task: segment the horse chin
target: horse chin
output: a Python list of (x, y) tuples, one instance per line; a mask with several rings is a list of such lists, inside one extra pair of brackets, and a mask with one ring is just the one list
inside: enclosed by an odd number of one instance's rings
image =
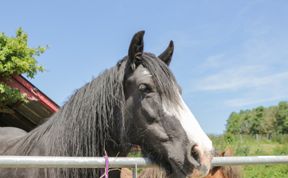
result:
[[(164, 170), (165, 170), (165, 174), (166, 174), (168, 178), (185, 178), (191, 173), (192, 175), (193, 169), (189, 168), (189, 170), (184, 169), (182, 165), (176, 161), (172, 159), (163, 159), (163, 156), (161, 160), (156, 158), (158, 157), (157, 156), (150, 153), (146, 152), (142, 149), (142, 153), (144, 157), (148, 157), (152, 162), (158, 165)], [(157, 155), (159, 156), (158, 153)]]
[(169, 161), (169, 165), (165, 167), (166, 173), (168, 178), (176, 178), (174, 177), (181, 178), (185, 178), (187, 177), (187, 173), (179, 166), (173, 161)]

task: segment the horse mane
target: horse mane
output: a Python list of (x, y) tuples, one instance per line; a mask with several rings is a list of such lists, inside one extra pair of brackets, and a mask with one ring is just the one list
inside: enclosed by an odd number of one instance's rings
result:
[[(56, 116), (49, 121), (55, 124), (53, 128), (58, 131), (60, 136), (57, 141), (65, 144), (61, 151), (66, 150), (63, 148), (72, 148), (64, 155), (75, 156), (103, 156), (104, 154), (105, 144), (112, 139), (111, 134), (112, 132), (124, 127), (123, 116), (124, 101), (125, 101), (123, 85), (123, 81), (124, 71), (120, 68), (114, 67), (105, 71), (100, 75), (75, 92), (75, 93), (64, 106), (62, 110), (55, 115)], [(67, 143), (67, 139), (73, 139), (71, 143)], [(65, 130), (66, 130), (64, 133), (60, 133)], [(67, 132), (67, 130), (72, 132), (72, 133)], [(65, 126), (65, 129), (62, 127)]]
[(226, 177), (224, 178), (241, 178), (242, 176), (241, 172), (241, 168), (238, 166), (224, 166), (223, 168), (222, 166), (222, 171), (224, 176)]
[(240, 166), (218, 166), (211, 169), (213, 170), (210, 170), (209, 175), (208, 174), (207, 178), (219, 178), (217, 177), (222, 178), (241, 178), (242, 176), (242, 171)]
[[(111, 133), (116, 132), (121, 129), (124, 130), (123, 113), (124, 104), (125, 100), (123, 88), (123, 80), (124, 72), (123, 67), (116, 66), (107, 70), (75, 92), (59, 111), (53, 115), (50, 119), (30, 132), (19, 142), (19, 146), (17, 152), (21, 155), (38, 155), (61, 156), (104, 156), (105, 144), (110, 141), (119, 143), (119, 141), (112, 140)], [(51, 172), (62, 177), (87, 177), (99, 175), (99, 172), (94, 169), (45, 169), (46, 171)], [(40, 149), (36, 148), (40, 146)]]
[[(150, 168), (146, 168), (140, 173), (139, 177), (142, 178), (167, 178), (167, 174), (166, 174), (165, 170), (164, 170), (161, 168), (157, 166), (157, 167)], [(120, 178), (124, 178), (126, 177), (122, 177)]]
[(177, 91), (179, 91), (180, 87), (178, 85), (174, 76), (166, 64), (163, 62), (153, 54), (149, 53), (144, 53), (142, 57), (143, 61), (142, 60), (142, 65), (151, 73), (152, 77), (153, 78), (157, 89), (162, 99), (165, 99), (172, 104), (172, 103), (176, 104), (179, 103), (179, 97)]

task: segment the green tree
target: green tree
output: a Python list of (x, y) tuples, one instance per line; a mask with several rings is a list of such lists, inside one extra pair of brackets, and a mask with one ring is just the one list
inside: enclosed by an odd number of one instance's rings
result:
[(16, 102), (22, 101), (26, 101), (26, 97), (20, 93), (17, 89), (14, 89), (8, 86), (3, 81), (8, 80), (11, 76), (23, 74), (27, 75), (29, 78), (33, 78), (38, 72), (42, 72), (44, 70), (42, 66), (37, 63), (36, 57), (40, 55), (45, 52), (46, 48), (42, 47), (32, 48), (28, 46), (28, 35), (20, 27), (16, 32), (16, 37), (7, 37), (4, 33), (0, 33), (0, 110), (1, 112), (1, 107), (12, 104)]
[(227, 121), (226, 128), (226, 134), (248, 134), (252, 135), (259, 134), (266, 134), (270, 137), (273, 133), (288, 134), (288, 102), (283, 101), (276, 106), (266, 108), (262, 106), (249, 110), (242, 110), (238, 113), (232, 112)]
[(264, 122), (264, 117), (263, 119), (265, 108), (262, 106), (261, 106), (257, 107), (258, 108), (252, 110), (252, 115), (250, 120), (251, 124), (250, 133), (254, 135), (257, 134), (264, 133), (264, 129), (261, 127), (261, 123)]
[(236, 113), (237, 112), (232, 112), (229, 117), (227, 121), (226, 128), (226, 132), (232, 134), (237, 134), (241, 133), (240, 124), (241, 126), (240, 114)]
[(248, 111), (247, 109), (246, 113), (242, 113), (240, 119), (241, 117), (241, 124), (240, 126), (241, 134), (251, 134), (252, 117), (250, 116), (252, 116), (251, 111)]
[(278, 106), (278, 110), (276, 114), (276, 123), (277, 131), (282, 134), (288, 134), (288, 103), (283, 101), (284, 102), (279, 102)]
[(271, 136), (274, 132), (275, 134), (276, 128), (276, 115), (278, 108), (277, 106), (274, 106), (270, 107), (266, 109), (265, 108), (264, 116), (264, 120), (265, 121), (261, 122), (261, 128), (263, 129), (263, 133), (268, 134), (266, 135)]

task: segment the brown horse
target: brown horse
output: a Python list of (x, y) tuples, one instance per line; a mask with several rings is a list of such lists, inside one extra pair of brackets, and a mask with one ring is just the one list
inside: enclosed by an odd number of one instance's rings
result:
[[(217, 166), (212, 168), (209, 173), (205, 178), (238, 178), (242, 177), (241, 171), (241, 167), (237, 166)], [(218, 156), (224, 157), (227, 156), (232, 156), (233, 154), (233, 150), (230, 148), (227, 149)]]
[[(238, 178), (242, 177), (241, 175), (241, 171), (240, 167), (236, 166), (216, 166), (218, 167), (214, 167), (210, 170), (208, 175), (203, 178)], [(154, 168), (148, 168), (143, 170), (138, 177), (141, 178), (167, 178), (167, 176), (163, 170), (161, 168), (157, 167), (152, 167)], [(122, 168), (121, 173), (121, 178), (130, 178), (132, 177), (132, 173), (129, 169), (125, 168)], [(225, 151), (218, 155), (219, 156), (223, 157), (226, 156), (231, 156), (234, 154), (233, 153), (232, 149), (229, 148), (225, 150)], [(192, 176), (186, 178), (199, 178), (198, 173), (197, 171), (194, 171)]]

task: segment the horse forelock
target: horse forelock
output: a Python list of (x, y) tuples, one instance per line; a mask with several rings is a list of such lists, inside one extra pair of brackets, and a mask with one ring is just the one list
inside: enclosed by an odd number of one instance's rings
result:
[(162, 100), (167, 100), (164, 102), (170, 103), (179, 104), (180, 100), (179, 95), (180, 89), (173, 74), (165, 63), (163, 62), (153, 54), (149, 53), (144, 53), (142, 57), (142, 64), (150, 73), (155, 83), (156, 88), (159, 93)]

